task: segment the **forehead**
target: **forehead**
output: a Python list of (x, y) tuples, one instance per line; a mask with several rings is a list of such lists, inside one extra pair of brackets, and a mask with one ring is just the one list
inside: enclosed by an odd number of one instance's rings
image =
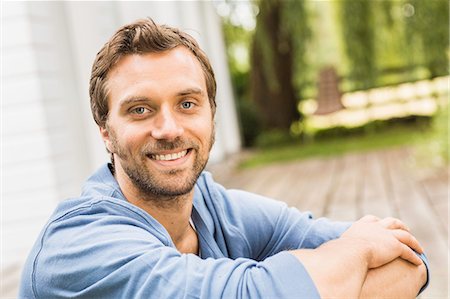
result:
[(107, 78), (107, 88), (109, 96), (114, 98), (117, 95), (125, 96), (124, 93), (136, 92), (143, 89), (151, 89), (156, 93), (164, 91), (166, 94), (172, 90), (178, 89), (195, 88), (200, 89), (206, 93), (206, 84), (204, 74), (200, 63), (190, 50), (182, 46), (167, 51), (155, 53), (133, 54), (123, 56), (109, 72)]

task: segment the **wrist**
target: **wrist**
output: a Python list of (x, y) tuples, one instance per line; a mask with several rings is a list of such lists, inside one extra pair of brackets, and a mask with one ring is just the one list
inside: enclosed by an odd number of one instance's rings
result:
[(370, 265), (373, 258), (372, 246), (369, 241), (359, 238), (348, 237), (343, 236), (335, 241), (340, 242), (342, 247), (347, 249), (350, 255), (351, 254), (354, 259), (361, 267), (361, 269), (365, 269), (366, 273), (370, 269)]

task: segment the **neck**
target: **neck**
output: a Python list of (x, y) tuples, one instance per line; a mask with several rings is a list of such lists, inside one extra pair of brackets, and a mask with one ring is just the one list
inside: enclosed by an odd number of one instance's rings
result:
[(178, 250), (183, 253), (197, 253), (198, 249), (197, 235), (189, 223), (192, 211), (194, 190), (192, 190), (188, 193), (180, 196), (172, 197), (164, 197), (152, 194), (142, 194), (124, 175), (118, 175), (116, 170), (115, 176), (124, 195), (127, 200), (145, 211), (162, 224), (169, 234), (173, 242)]
[(193, 192), (189, 193), (189, 194), (170, 199), (165, 199), (165, 203), (163, 204), (156, 202), (133, 198), (127, 198), (131, 203), (139, 207), (147, 212), (166, 228), (176, 246), (177, 242), (179, 242), (190, 228), (189, 220), (191, 216), (193, 202)]

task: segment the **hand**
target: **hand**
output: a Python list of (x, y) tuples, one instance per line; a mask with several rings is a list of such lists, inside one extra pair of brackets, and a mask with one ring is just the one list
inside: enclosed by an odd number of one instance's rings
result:
[(391, 262), (378, 268), (369, 270), (363, 284), (359, 298), (400, 298), (404, 299), (411, 298), (415, 298), (427, 280), (427, 271), (424, 264), (417, 266), (410, 263), (401, 258), (397, 258)]
[(355, 244), (363, 246), (366, 250), (367, 255), (366, 259), (369, 268), (376, 268), (388, 263), (399, 257), (416, 265), (421, 265), (422, 261), (414, 251), (422, 254), (423, 250), (416, 238), (410, 233), (408, 227), (398, 219), (389, 217), (389, 218), (380, 219), (374, 216), (365, 216), (353, 224), (340, 238), (350, 240)]

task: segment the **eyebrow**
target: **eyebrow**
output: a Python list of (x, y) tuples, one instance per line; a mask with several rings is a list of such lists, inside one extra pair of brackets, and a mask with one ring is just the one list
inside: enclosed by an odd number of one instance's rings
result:
[(183, 96), (193, 94), (204, 95), (204, 91), (202, 89), (198, 88), (188, 88), (176, 94), (179, 96)]
[(122, 100), (119, 102), (119, 106), (126, 106), (130, 104), (142, 102), (148, 102), (150, 99), (148, 97), (142, 96), (133, 96), (126, 98)]
[[(123, 107), (124, 106), (128, 106), (126, 105), (142, 102), (146, 102), (151, 101), (151, 98), (150, 98), (146, 96), (131, 96), (129, 97), (124, 99), (119, 102), (119, 105)], [(203, 90), (199, 88), (187, 88), (177, 93), (176, 96), (183, 96), (196, 94), (197, 95), (203, 95), (205, 94)]]

